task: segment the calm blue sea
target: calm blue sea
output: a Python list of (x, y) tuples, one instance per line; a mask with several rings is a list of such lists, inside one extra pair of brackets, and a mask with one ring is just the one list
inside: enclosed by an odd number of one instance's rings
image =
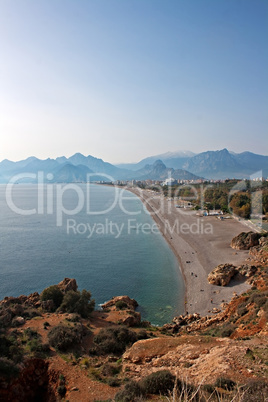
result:
[(184, 290), (183, 281), (177, 261), (172, 251), (156, 228), (151, 216), (147, 213), (138, 197), (127, 191), (108, 186), (92, 185), (34, 185), (18, 184), (9, 189), (7, 193), (5, 184), (0, 186), (0, 300), (5, 296), (16, 296), (42, 290), (47, 286), (58, 283), (65, 277), (76, 278), (80, 290), (85, 289), (90, 290), (98, 305), (117, 295), (128, 295), (139, 302), (142, 318), (150, 321), (154, 324), (161, 325), (171, 320), (174, 316), (183, 312)]

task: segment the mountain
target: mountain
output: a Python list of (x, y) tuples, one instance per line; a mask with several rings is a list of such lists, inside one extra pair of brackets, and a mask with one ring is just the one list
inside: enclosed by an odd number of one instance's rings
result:
[(16, 162), (10, 161), (6, 159), (5, 159), (1, 162), (0, 163), (0, 168), (1, 172), (12, 171), (18, 169), (23, 168), (29, 164), (29, 163), (40, 160), (38, 159), (37, 158), (32, 156), (33, 157), (28, 157), (27, 159)]
[(218, 151), (209, 151), (201, 153), (187, 160), (183, 167), (188, 170), (195, 174), (200, 174), (205, 177), (210, 178), (224, 178), (232, 176), (234, 171), (241, 171), (242, 169), (241, 165), (237, 162), (234, 156), (229, 153), (227, 149), (225, 149)]
[(216, 151), (209, 151), (201, 153), (189, 159), (184, 163), (183, 168), (188, 170), (194, 174), (198, 174), (210, 179), (242, 178), (249, 178), (249, 176), (257, 171), (263, 170), (262, 176), (267, 176), (268, 172), (268, 157), (247, 152), (239, 154), (232, 154), (226, 149)]
[(179, 169), (175, 170), (172, 168), (167, 168), (165, 164), (161, 160), (157, 160), (151, 165), (147, 164), (144, 168), (134, 172), (136, 180), (148, 180), (146, 179), (155, 180), (164, 180), (171, 177), (178, 180), (196, 180), (201, 178), (185, 170)]
[[(209, 179), (244, 178), (250, 178), (251, 175), (257, 172), (257, 176), (268, 177), (268, 156), (259, 155), (249, 152), (245, 152), (237, 154), (224, 149), (223, 150), (203, 152), (199, 154), (194, 154), (189, 151), (170, 152), (162, 154), (163, 160), (157, 156), (153, 156), (146, 158), (135, 164), (126, 164), (118, 166), (128, 166), (128, 169), (124, 169), (89, 155), (87, 156), (77, 153), (68, 158), (62, 156), (55, 159), (51, 159), (41, 160), (33, 156), (17, 162), (10, 161), (6, 159), (0, 162), (0, 183), (6, 183), (14, 176), (20, 174), (36, 174), (43, 171), (46, 181), (46, 175), (50, 173), (54, 176), (52, 181), (57, 182), (74, 182), (85, 181), (88, 173), (95, 173), (90, 180), (110, 181), (117, 180), (144, 180), (148, 179), (157, 180), (163, 180), (171, 175), (175, 179), (193, 180), (202, 177)], [(37, 181), (25, 176), (24, 182)]]
[(192, 157), (196, 154), (190, 151), (177, 151), (175, 152), (168, 152), (161, 154), (149, 157), (146, 158), (137, 163), (127, 164), (122, 164), (116, 165), (117, 167), (131, 170), (135, 171), (140, 169), (146, 166), (146, 165), (150, 165), (157, 161), (157, 160), (161, 160), (166, 166), (169, 166), (175, 169), (177, 168), (181, 168), (187, 159)]
[(94, 172), (87, 167), (83, 165), (81, 165), (75, 166), (70, 163), (60, 164), (53, 173), (52, 172), (53, 176), (52, 182), (64, 182), (68, 183), (73, 182), (83, 182), (87, 181), (87, 174), (92, 173)]
[(169, 168), (185, 170), (195, 175), (204, 177), (208, 179), (244, 178), (250, 178), (251, 174), (261, 171), (263, 172), (259, 176), (268, 177), (268, 156), (259, 155), (249, 152), (244, 152), (239, 154), (223, 149), (223, 150), (203, 152), (199, 154), (194, 154), (189, 151), (168, 152), (160, 156), (158, 155), (146, 158), (135, 164), (126, 164), (116, 165), (119, 167), (124, 167), (137, 172), (142, 169), (160, 159)]
[[(79, 153), (74, 154), (74, 155), (66, 160), (76, 166), (79, 165), (84, 165), (86, 166), (94, 172), (98, 174), (102, 173), (102, 174), (110, 176), (113, 178), (117, 179), (118, 178), (123, 179), (129, 176), (129, 171), (121, 169), (107, 162), (105, 162), (101, 159), (93, 157), (94, 156), (88, 155), (87, 157)], [(102, 179), (103, 180), (107, 180), (104, 175)]]
[[(89, 155), (85, 156), (79, 153), (76, 153), (68, 159), (64, 156), (54, 159), (41, 160), (35, 157), (31, 157), (21, 161), (13, 162), (6, 159), (0, 162), (0, 183), (6, 183), (13, 177), (19, 174), (36, 174), (43, 171), (45, 182), (47, 174), (52, 174), (53, 178), (50, 182), (75, 182), (86, 181), (88, 173), (97, 173), (89, 179), (99, 181), (115, 180), (118, 179), (122, 180), (128, 178), (132, 172), (118, 168), (113, 165), (102, 160)], [(30, 179), (28, 176), (23, 179), (20, 179), (21, 182), (36, 182), (36, 179)]]
[(256, 172), (260, 170), (263, 170), (263, 176), (267, 177), (268, 173), (268, 157), (266, 156), (256, 154), (249, 152), (244, 152), (239, 154), (235, 154), (235, 157), (238, 162), (243, 166), (247, 167), (250, 173), (252, 173)]

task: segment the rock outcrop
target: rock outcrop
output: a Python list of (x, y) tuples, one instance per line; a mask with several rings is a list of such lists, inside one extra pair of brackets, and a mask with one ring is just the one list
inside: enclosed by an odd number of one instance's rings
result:
[(62, 281), (57, 285), (60, 290), (64, 293), (68, 293), (67, 292), (72, 290), (73, 291), (77, 291), (78, 287), (77, 283), (75, 279), (66, 278)]
[(141, 324), (141, 313), (134, 311), (138, 305), (137, 301), (134, 299), (132, 299), (128, 296), (118, 296), (113, 298), (101, 306), (104, 311), (108, 309), (115, 312), (118, 316), (118, 322), (124, 325), (131, 327)]
[(224, 286), (228, 285), (233, 276), (237, 273), (236, 268), (234, 265), (230, 264), (219, 264), (208, 276), (208, 282), (214, 285), (223, 286)]
[(128, 296), (116, 296), (118, 297), (114, 297), (109, 301), (103, 304), (102, 307), (104, 309), (114, 307), (116, 308), (116, 304), (122, 302), (120, 303), (125, 303), (128, 309), (135, 311), (135, 310), (138, 305), (137, 301), (134, 299), (132, 299)]
[(227, 286), (232, 278), (236, 276), (238, 280), (244, 277), (249, 278), (257, 271), (257, 268), (253, 265), (245, 264), (238, 267), (235, 266), (231, 264), (219, 264), (208, 276), (208, 282), (214, 285), (223, 286)]
[(141, 323), (141, 314), (138, 312), (134, 312), (130, 314), (124, 316), (124, 318), (120, 319), (119, 320), (120, 323), (129, 327), (137, 326), (138, 325)]
[(238, 267), (237, 268), (238, 273), (242, 276), (248, 278), (252, 276), (257, 270), (256, 266), (252, 265), (245, 264)]
[(199, 321), (201, 317), (200, 314), (196, 313), (192, 314), (181, 315), (173, 318), (172, 323), (165, 324), (163, 327), (163, 330), (167, 330), (172, 332), (173, 333), (178, 333), (181, 328), (189, 325), (196, 321)]
[(243, 232), (238, 235), (232, 239), (231, 243), (231, 247), (234, 249), (241, 250), (248, 250), (252, 247), (256, 246), (259, 244), (259, 240), (261, 236), (259, 233), (255, 233), (251, 231), (249, 232)]

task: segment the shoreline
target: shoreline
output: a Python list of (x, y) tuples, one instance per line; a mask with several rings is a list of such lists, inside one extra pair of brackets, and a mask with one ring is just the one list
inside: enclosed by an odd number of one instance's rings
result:
[(228, 286), (224, 287), (210, 284), (207, 279), (208, 274), (219, 264), (230, 263), (236, 265), (246, 264), (248, 256), (248, 250), (234, 250), (229, 246), (233, 237), (246, 230), (245, 226), (240, 222), (234, 219), (228, 219), (221, 220), (214, 216), (200, 217), (196, 216), (196, 211), (191, 211), (186, 209), (176, 208), (176, 202), (167, 200), (162, 196), (147, 190), (128, 188), (127, 190), (138, 196), (157, 225), (161, 233), (173, 252), (178, 261), (181, 272), (184, 280), (185, 290), (184, 302), (185, 307), (184, 312), (189, 314), (198, 313), (203, 316), (213, 314), (213, 309), (222, 309), (222, 303), (226, 303), (230, 302), (234, 295), (243, 293), (251, 287), (243, 281), (236, 281), (232, 280)]

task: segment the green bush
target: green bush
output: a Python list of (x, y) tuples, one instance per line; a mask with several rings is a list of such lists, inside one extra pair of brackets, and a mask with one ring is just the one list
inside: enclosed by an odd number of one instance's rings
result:
[(112, 377), (118, 375), (121, 370), (121, 365), (116, 365), (107, 363), (103, 365), (101, 371), (102, 375), (106, 377)]
[(39, 358), (45, 357), (50, 350), (49, 345), (47, 344), (43, 344), (37, 339), (33, 339), (28, 342), (29, 350), (33, 353), (35, 357), (41, 357)]
[(94, 309), (95, 305), (95, 301), (91, 299), (91, 293), (85, 290), (81, 292), (72, 290), (72, 291), (67, 292), (64, 296), (61, 304), (59, 308), (60, 311), (71, 313), (76, 313), (80, 315), (84, 318), (88, 318), (91, 313)]
[(216, 337), (228, 337), (235, 331), (236, 327), (234, 324), (230, 323), (227, 322), (227, 323), (222, 324), (214, 328), (209, 329), (206, 331), (205, 332), (206, 335), (208, 335)]
[(12, 336), (8, 337), (4, 335), (0, 335), (0, 355), (1, 357), (5, 357), (11, 360), (12, 360), (16, 363), (20, 362), (22, 360), (23, 352), (23, 351), (16, 338)]
[(145, 394), (156, 394), (167, 395), (174, 387), (175, 382), (175, 378), (171, 373), (170, 371), (166, 370), (161, 370), (151, 374), (140, 381), (140, 386), (144, 393)]
[(35, 330), (30, 327), (24, 330), (25, 337), (26, 336), (30, 339), (36, 339), (40, 338), (40, 334)]
[(101, 354), (106, 354), (110, 353), (117, 354), (122, 354), (125, 350), (127, 346), (132, 344), (137, 341), (137, 336), (135, 332), (128, 329), (124, 327), (107, 327), (109, 328), (104, 328), (100, 330), (99, 334), (94, 337), (94, 343), (98, 346), (97, 351)]
[(61, 351), (65, 351), (77, 345), (81, 340), (81, 336), (82, 332), (81, 328), (69, 327), (68, 327), (64, 325), (58, 325), (51, 329), (48, 335), (49, 344), (57, 349)]
[(131, 381), (126, 384), (124, 389), (118, 392), (115, 396), (115, 402), (130, 402), (141, 401), (141, 397), (143, 396), (143, 391), (140, 386), (136, 381)]
[(45, 301), (52, 300), (54, 304), (54, 310), (55, 310), (61, 305), (63, 298), (63, 292), (59, 289), (57, 285), (53, 285), (43, 290), (43, 291), (41, 294), (41, 301)]
[(121, 300), (117, 301), (115, 304), (116, 308), (120, 310), (123, 309), (127, 308), (128, 307), (126, 302), (125, 302)]

